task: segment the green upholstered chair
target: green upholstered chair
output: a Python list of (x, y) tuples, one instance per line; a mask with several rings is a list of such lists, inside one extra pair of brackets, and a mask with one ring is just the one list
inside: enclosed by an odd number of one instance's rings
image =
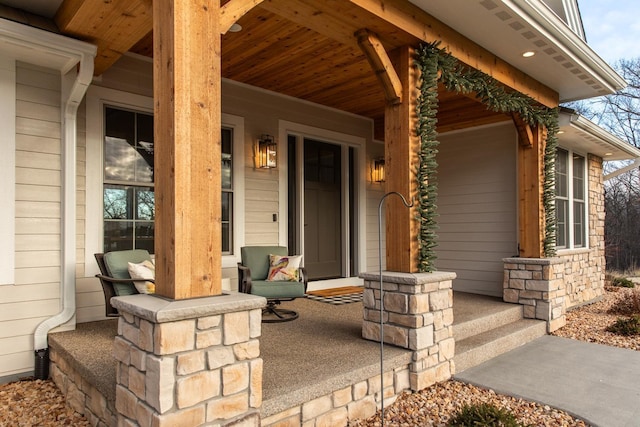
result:
[(100, 280), (103, 289), (105, 300), (105, 309), (107, 317), (115, 317), (119, 316), (118, 311), (111, 305), (110, 301), (112, 297), (117, 296), (139, 294), (133, 282), (141, 280), (139, 279), (135, 280), (130, 277), (128, 270), (128, 262), (136, 263), (140, 263), (146, 260), (151, 260), (150, 254), (145, 250), (138, 249), (136, 250), (115, 251), (104, 253), (98, 253), (94, 254), (101, 273), (96, 275)]
[(238, 273), (239, 291), (245, 293), (267, 297), (267, 306), (263, 311), (263, 322), (280, 322), (293, 320), (298, 318), (298, 313), (292, 310), (276, 308), (283, 301), (290, 301), (296, 298), (305, 298), (308, 279), (304, 268), (299, 268), (299, 281), (266, 281), (270, 268), (269, 254), (284, 256), (288, 255), (287, 247), (277, 246), (249, 246), (241, 248), (241, 261), (238, 265)]

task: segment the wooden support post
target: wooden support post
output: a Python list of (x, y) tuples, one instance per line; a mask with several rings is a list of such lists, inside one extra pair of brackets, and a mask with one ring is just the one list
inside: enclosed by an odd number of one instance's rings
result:
[(174, 300), (221, 294), (221, 118), (220, 104), (221, 84), (219, 10), (219, 0), (210, 0), (205, 3), (188, 0), (153, 0), (154, 40), (155, 163), (156, 227), (155, 240), (156, 266), (156, 293)]
[[(391, 57), (402, 86), (402, 102), (398, 104), (388, 103), (385, 110), (385, 161), (386, 191), (397, 191), (409, 200), (417, 195), (416, 173), (419, 162), (420, 141), (416, 132), (417, 119), (415, 109), (417, 101), (419, 72), (414, 65), (414, 50), (409, 47), (401, 47), (392, 52)], [(418, 272), (418, 247), (417, 234), (419, 229), (416, 217), (416, 208), (407, 209), (398, 197), (389, 197), (386, 203), (386, 267), (387, 271), (406, 272)]]
[[(531, 140), (526, 142), (521, 141), (524, 133), (520, 133), (520, 144), (518, 144), (518, 160), (519, 180), (518, 184), (519, 204), (519, 252), (521, 258), (544, 258), (545, 215), (543, 201), (544, 179), (544, 158), (546, 142), (546, 129), (539, 127), (530, 128)], [(524, 135), (530, 134), (526, 131)]]

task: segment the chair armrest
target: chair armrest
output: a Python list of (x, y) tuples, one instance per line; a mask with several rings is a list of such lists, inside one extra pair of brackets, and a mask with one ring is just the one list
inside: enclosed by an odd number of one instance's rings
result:
[(304, 283), (304, 291), (306, 294), (308, 282), (308, 276), (305, 268), (304, 267), (300, 267), (302, 268), (299, 268), (300, 277), (300, 281)]
[(251, 273), (249, 268), (245, 266), (238, 262), (238, 288), (239, 292), (250, 294), (252, 285), (251, 278)]
[(138, 279), (124, 278), (120, 279), (107, 276), (100, 274), (96, 274), (95, 277), (109, 281), (115, 283), (132, 283), (140, 281), (146, 281), (150, 282), (155, 283), (155, 279)]

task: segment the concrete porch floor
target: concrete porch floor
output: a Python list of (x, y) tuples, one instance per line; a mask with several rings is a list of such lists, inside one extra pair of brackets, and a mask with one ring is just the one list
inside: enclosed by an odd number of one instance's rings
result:
[[(276, 324), (263, 324), (260, 342), (261, 356), (264, 360), (262, 417), (266, 417), (369, 378), (380, 372), (380, 343), (361, 339), (362, 303), (355, 303), (338, 306), (309, 300), (299, 299), (282, 305), (300, 312), (300, 317), (295, 321)], [(78, 324), (76, 330), (49, 335), (49, 347), (53, 348), (75, 367), (83, 378), (102, 392), (108, 401), (115, 402), (115, 360), (112, 355), (113, 339), (117, 332), (117, 319)], [(476, 316), (486, 315), (486, 311), (506, 305), (495, 298), (455, 293), (454, 298), (454, 325), (459, 321), (471, 321)], [(411, 351), (385, 344), (384, 349), (385, 370), (408, 364), (411, 358)]]

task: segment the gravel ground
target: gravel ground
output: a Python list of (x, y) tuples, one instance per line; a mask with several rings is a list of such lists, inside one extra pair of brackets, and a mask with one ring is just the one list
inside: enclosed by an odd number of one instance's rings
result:
[[(530, 426), (587, 426), (584, 422), (554, 408), (507, 396), (452, 380), (428, 388), (417, 393), (406, 393), (399, 397), (395, 403), (385, 409), (385, 425), (401, 427), (422, 426), (444, 426), (453, 414), (465, 404), (485, 402), (510, 410), (520, 422)], [(88, 421), (66, 405), (63, 396), (51, 381), (25, 380), (0, 386), (0, 427), (29, 426), (51, 427), (56, 426), (89, 426)], [(640, 336), (621, 337), (604, 330), (617, 319), (640, 309), (640, 289), (609, 288), (602, 300), (569, 312), (567, 316), (567, 325), (553, 335), (630, 349), (640, 350)], [(366, 420), (356, 420), (349, 425), (356, 427), (380, 426), (380, 413)]]
[[(532, 402), (498, 394), (491, 390), (484, 389), (452, 380), (428, 388), (417, 393), (401, 395), (393, 405), (385, 409), (385, 425), (397, 427), (422, 426), (446, 426), (447, 421), (465, 404), (488, 403), (510, 410), (520, 423), (529, 426), (588, 426), (584, 422), (562, 411)], [(607, 288), (604, 297), (598, 302), (570, 311), (567, 315), (567, 325), (553, 335), (630, 349), (640, 350), (640, 336), (622, 337), (604, 330), (619, 318), (634, 312), (640, 313), (640, 289), (614, 288)], [(350, 427), (380, 427), (380, 412), (367, 420), (357, 420), (351, 423)]]

